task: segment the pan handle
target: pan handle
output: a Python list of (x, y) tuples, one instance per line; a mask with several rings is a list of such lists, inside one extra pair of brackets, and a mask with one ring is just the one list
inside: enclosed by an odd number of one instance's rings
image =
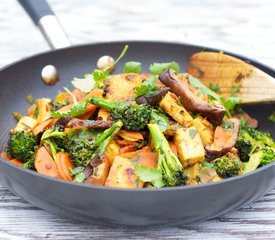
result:
[(39, 28), (43, 34), (48, 43), (52, 49), (57, 49), (71, 46), (71, 43), (61, 25), (54, 13), (46, 1), (47, 0), (18, 0), (19, 2), (25, 10), (29, 15), (33, 21)]

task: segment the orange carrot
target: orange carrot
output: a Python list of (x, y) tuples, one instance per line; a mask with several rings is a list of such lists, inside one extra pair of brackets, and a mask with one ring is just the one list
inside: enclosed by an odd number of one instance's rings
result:
[(51, 127), (50, 126), (53, 121), (53, 119), (51, 118), (47, 120), (41, 124), (35, 127), (33, 131), (34, 135), (38, 135), (39, 133), (44, 131), (47, 127)]
[(35, 112), (35, 110), (37, 107), (37, 105), (36, 104), (32, 104), (28, 109), (27, 111), (27, 115), (29, 116), (33, 116)]
[(36, 155), (35, 163), (34, 164), (37, 171), (37, 172), (47, 176), (50, 176), (56, 178), (60, 178), (60, 174), (58, 170), (58, 168), (55, 162), (44, 146), (42, 146), (37, 150)]
[(104, 92), (103, 89), (96, 88), (92, 90), (81, 100), (85, 100), (91, 97), (102, 97)]
[(84, 120), (86, 119), (89, 119), (93, 113), (94, 113), (97, 108), (98, 107), (92, 104), (87, 104), (87, 106), (85, 110), (85, 113), (77, 117)]
[(57, 166), (58, 169), (62, 179), (64, 180), (73, 181), (73, 178), (70, 173), (70, 169), (74, 168), (74, 166), (70, 158), (68, 153), (66, 152), (58, 152), (55, 158)]
[(7, 154), (6, 152), (1, 152), (0, 156), (6, 160), (11, 160), (11, 159)]
[(121, 148), (120, 149), (120, 154), (131, 152), (135, 151), (136, 149), (136, 147), (132, 145), (127, 145), (129, 146), (125, 146)]
[(174, 144), (176, 143), (174, 143), (170, 141), (169, 140), (169, 144), (172, 151), (176, 156), (178, 155), (177, 146)]
[(66, 134), (69, 134), (71, 128), (65, 128), (64, 131)]
[(16, 159), (12, 159), (11, 161), (10, 159), (10, 162), (18, 166), (21, 166), (22, 168), (23, 164), (21, 161), (20, 161)]
[(144, 165), (148, 167), (153, 167), (153, 168), (157, 167), (158, 155), (156, 152), (150, 152), (152, 151), (148, 148), (150, 147), (144, 147), (144, 148), (135, 152), (130, 152), (121, 154), (120, 157), (127, 158), (131, 158), (136, 159), (137, 163), (141, 165)]

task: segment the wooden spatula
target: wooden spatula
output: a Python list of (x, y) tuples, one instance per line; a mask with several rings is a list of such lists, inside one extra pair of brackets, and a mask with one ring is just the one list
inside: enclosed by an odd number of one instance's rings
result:
[(221, 95), (227, 97), (231, 95), (232, 88), (239, 89), (237, 94), (242, 100), (242, 104), (251, 104), (275, 102), (275, 79), (259, 69), (241, 60), (223, 53), (224, 52), (200, 52), (192, 55), (187, 68), (187, 72), (199, 79), (207, 86), (209, 87), (211, 82), (212, 83), (219, 86), (222, 92)]

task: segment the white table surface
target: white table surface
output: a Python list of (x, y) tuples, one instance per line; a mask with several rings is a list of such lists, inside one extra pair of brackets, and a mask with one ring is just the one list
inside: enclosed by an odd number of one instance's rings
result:
[[(156, 40), (173, 41), (203, 45), (242, 54), (271, 66), (275, 67), (275, 1), (269, 0), (218, 0), (135, 0), (70, 0), (64, 1), (48, 0), (52, 7), (58, 16), (73, 44), (115, 40)], [(172, 227), (149, 228), (145, 229), (121, 227), (97, 226), (64, 218), (48, 213), (33, 206), (11, 193), (0, 184), (0, 240), (51, 239), (147, 239), (275, 239), (275, 190), (271, 191), (253, 203), (236, 211), (214, 219), (182, 226)], [(15, 0), (0, 0), (0, 68), (18, 59), (50, 49), (38, 30)]]

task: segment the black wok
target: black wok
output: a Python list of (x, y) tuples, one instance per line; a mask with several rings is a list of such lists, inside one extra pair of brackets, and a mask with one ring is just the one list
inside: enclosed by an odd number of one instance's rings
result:
[[(275, 183), (275, 163), (259, 169), (249, 174), (231, 178), (218, 183), (211, 183), (195, 186), (176, 187), (159, 189), (119, 189), (94, 186), (63, 181), (41, 175), (33, 171), (16, 166), (1, 158), (0, 163), (0, 182), (13, 192), (32, 204), (48, 211), (84, 221), (103, 224), (116, 224), (145, 226), (162, 224), (169, 225), (181, 224), (214, 217), (236, 209), (255, 200), (274, 187)], [(218, 50), (183, 44), (155, 42), (111, 42), (85, 45), (72, 47), (39, 54), (17, 62), (0, 70), (1, 93), (0, 98), (1, 105), (0, 120), (0, 152), (4, 149), (10, 130), (16, 123), (11, 113), (17, 111), (24, 113), (29, 105), (24, 98), (31, 93), (35, 98), (42, 97), (54, 97), (63, 86), (70, 87), (70, 80), (76, 76), (81, 76), (96, 67), (95, 63), (100, 56), (107, 54), (113, 56), (118, 56), (124, 45), (129, 43), (129, 51), (116, 69), (117, 74), (122, 71), (123, 62), (134, 60), (142, 62), (145, 70), (152, 62), (160, 62), (175, 61), (180, 63), (183, 71), (191, 54), (203, 50)], [(248, 106), (245, 110), (250, 114), (258, 119), (262, 129), (270, 131), (274, 136), (275, 132), (273, 124), (266, 119), (273, 109), (275, 105)], [(48, 64), (53, 64), (58, 68), (61, 80), (55, 86), (47, 86), (40, 79), (41, 69)], [(241, 56), (234, 55), (250, 62), (275, 78), (275, 71), (259, 63)]]

